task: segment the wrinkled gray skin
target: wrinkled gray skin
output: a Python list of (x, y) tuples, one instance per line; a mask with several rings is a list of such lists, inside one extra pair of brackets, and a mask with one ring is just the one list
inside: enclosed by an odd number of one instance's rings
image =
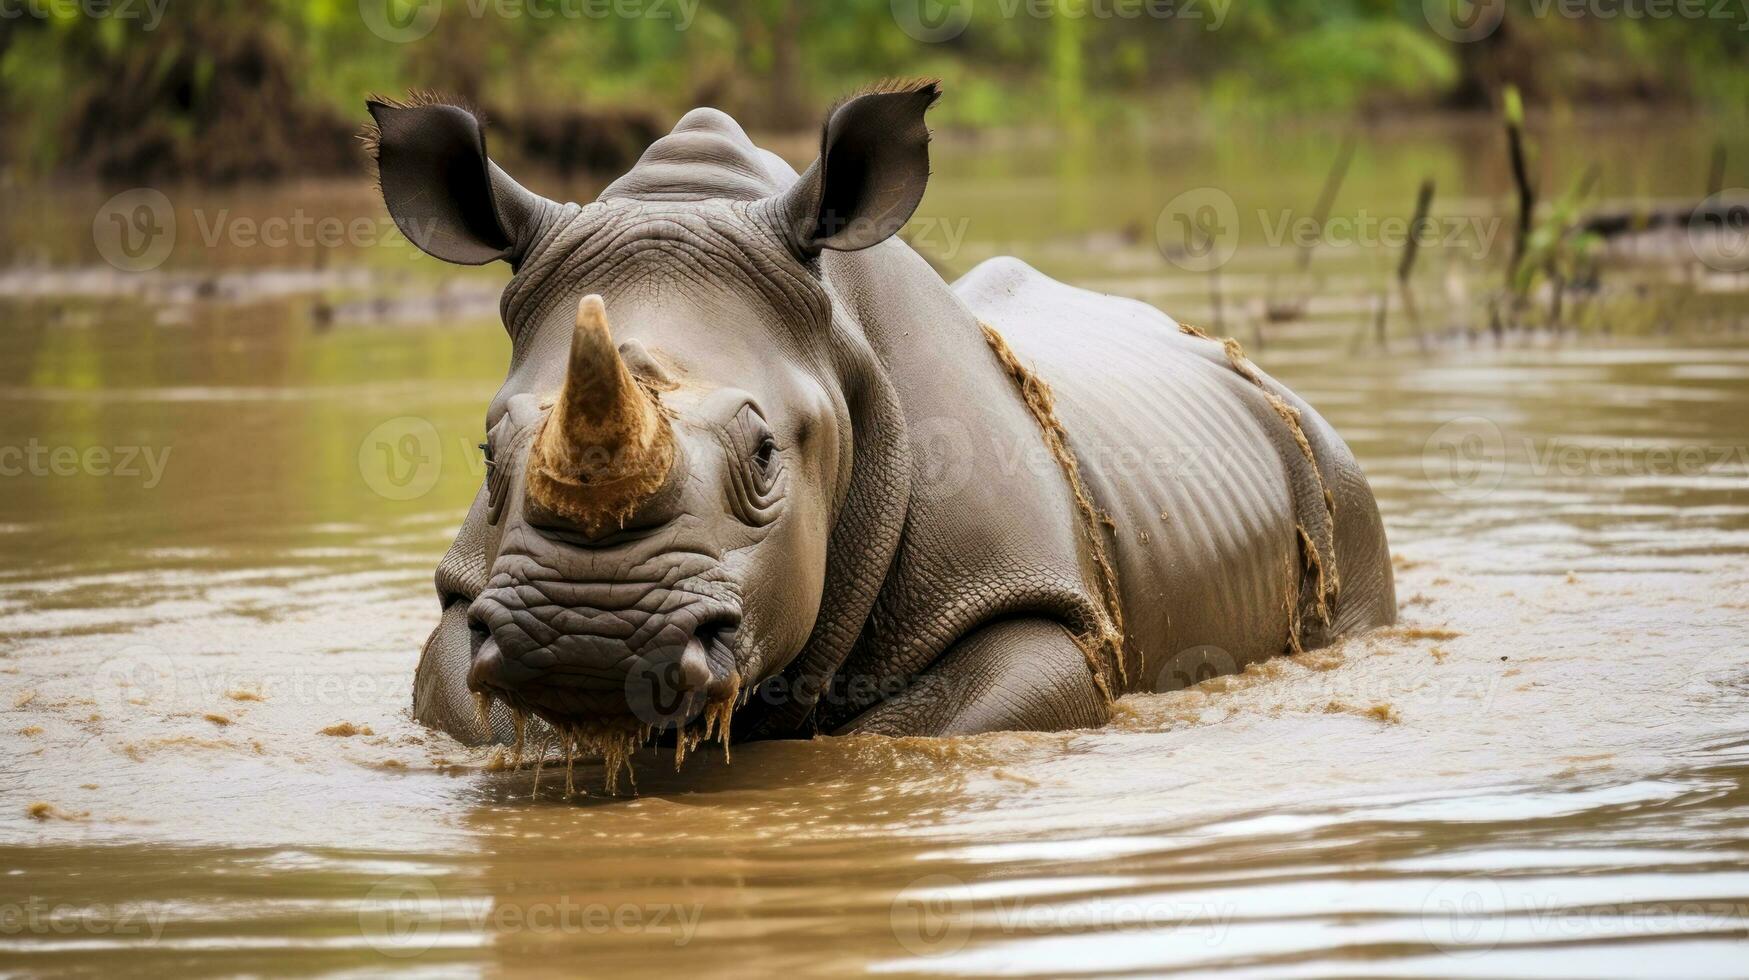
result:
[[(471, 743), (510, 737), (507, 714), (478, 722), (469, 691), (488, 691), (560, 724), (683, 721), (740, 687), (736, 739), (847, 730), (920, 735), (1098, 726), (1110, 711), (1076, 636), (1096, 627), (1099, 601), (1093, 557), (1069, 484), (977, 322), (991, 323), (1051, 387), (1092, 497), (1112, 522), (1103, 531), (1120, 586), (1130, 690), (1170, 689), (1289, 650), (1295, 620), (1305, 647), (1395, 618), (1389, 552), (1371, 493), (1348, 448), (1313, 410), (1265, 375), (1261, 383), (1298, 410), (1333, 510), (1286, 424), (1213, 341), (1182, 333), (1172, 319), (1143, 304), (1063, 286), (1014, 259), (988, 260), (950, 287), (894, 233), (913, 211), (928, 179), (926, 109), (938, 93), (930, 84), (860, 96), (835, 109), (823, 131), (821, 158), (802, 176), (752, 143), (728, 115), (695, 109), (593, 204), (557, 204), (523, 189), (489, 161), (474, 117), (454, 107), (370, 105), (381, 131), (378, 165), (394, 220), (429, 254), (469, 265), (504, 259), (514, 271), (501, 307), (514, 346), (507, 379), (486, 413), (492, 471), (436, 577), (444, 615), (426, 646), (416, 683), (416, 716)], [(661, 384), (682, 460), (664, 488), (619, 531), (594, 540), (530, 514), (521, 487), (531, 438), (561, 382), (579, 299), (600, 293), (627, 367)], [(1316, 588), (1296, 525), (1317, 531), (1334, 514), (1333, 554), (1321, 555), (1340, 582), (1327, 623), (1303, 613)]]

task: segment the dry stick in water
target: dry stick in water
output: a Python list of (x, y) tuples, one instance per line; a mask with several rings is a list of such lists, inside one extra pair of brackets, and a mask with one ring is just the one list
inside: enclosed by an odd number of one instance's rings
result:
[[(1302, 244), (1297, 259), (1297, 278), (1303, 280), (1307, 275), (1314, 250), (1321, 243), (1330, 212), (1349, 170), (1357, 143), (1354, 133), (1350, 132), (1345, 135), (1337, 156), (1332, 163), (1314, 206), (1311, 217), (1316, 233), (1310, 240)], [(1271, 297), (1265, 300), (1265, 319), (1272, 321), (1287, 321), (1302, 317), (1309, 300), (1307, 293), (1303, 291), (1298, 295), (1278, 303)], [(1256, 338), (1260, 346), (1263, 339), (1263, 328), (1260, 323), (1256, 329)]]
[(1687, 204), (1672, 207), (1648, 209), (1642, 208), (1594, 212), (1577, 224), (1576, 229), (1605, 238), (1633, 234), (1669, 227), (1695, 226), (1723, 228), (1741, 226), (1749, 209), (1741, 200), (1734, 201), (1709, 201), (1691, 205)]
[(1223, 310), (1218, 267), (1218, 263), (1215, 267), (1211, 267), (1210, 274), (1211, 300), (1213, 316), (1217, 329), (1221, 328), (1223, 321)]
[(1303, 274), (1308, 270), (1313, 251), (1323, 236), (1323, 231), (1335, 199), (1339, 192), (1351, 163), (1357, 140), (1351, 131), (1345, 137), (1337, 158), (1333, 162), (1315, 205), (1313, 215), (1314, 226), (1318, 229), (1318, 235), (1302, 246), (1298, 259), (1298, 271)]
[[(1386, 338), (1387, 309), (1389, 304), (1389, 295), (1387, 290), (1380, 290), (1373, 295), (1373, 331), (1376, 343), (1381, 349), (1387, 347)], [(1350, 345), (1350, 353), (1357, 352), (1363, 344), (1366, 338), (1364, 326), (1355, 336)]]
[(561, 752), (565, 761), (565, 783), (564, 798), (568, 800), (574, 796), (574, 758), (575, 760), (572, 732), (562, 729), (560, 737)]
[[(1411, 283), (1412, 272), (1418, 256), (1420, 235), (1425, 227), (1435, 188), (1433, 179), (1427, 178), (1422, 181), (1419, 189), (1414, 213), (1409, 226), (1409, 234), (1397, 271), (1397, 284), (1404, 308), (1419, 345), (1426, 348), (1426, 340), (1421, 325)], [(1379, 342), (1382, 348), (1385, 342), (1383, 317), (1379, 323)]]
[[(1536, 205), (1536, 191), (1530, 179), (1526, 160), (1520, 113), (1508, 110), (1507, 114), (1506, 129), (1510, 167), (1517, 191), (1518, 213), (1514, 234), (1513, 249), (1507, 271), (1507, 293), (1515, 314), (1522, 298), (1518, 295), (1518, 272), (1524, 255)], [(1502, 326), (1497, 310), (1492, 320), (1492, 327), (1498, 337)], [(1515, 92), (1512, 102), (1516, 103)]]
[(555, 733), (549, 730), (540, 745), (534, 767), (530, 800), (538, 799), (539, 785), (543, 767)]

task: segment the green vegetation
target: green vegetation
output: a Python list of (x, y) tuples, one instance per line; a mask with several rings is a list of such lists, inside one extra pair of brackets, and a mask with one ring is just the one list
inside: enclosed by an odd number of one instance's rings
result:
[[(498, 114), (604, 112), (666, 119), (691, 104), (718, 104), (757, 129), (802, 129), (839, 92), (890, 74), (939, 74), (953, 91), (937, 122), (972, 126), (1179, 124), (1292, 114), (1495, 106), (1506, 85), (1518, 85), (1536, 105), (1637, 102), (1739, 110), (1749, 98), (1749, 39), (1742, 6), (1679, 0), (1660, 6), (1614, 0), (1507, 0), (1503, 21), (1463, 0), (959, 0), (443, 0), (130, 0), (130, 17), (82, 15), (78, 0), (37, 0), (16, 8), (38, 14), (0, 19), (0, 102), (7, 116), (5, 157), (34, 171), (75, 166), (106, 173), (131, 174), (149, 159), (215, 179), (274, 175), (273, 159), (291, 159), (285, 168), (332, 166), (339, 139), (359, 120), (361, 94), (431, 87)], [(1452, 41), (1450, 24), (1482, 16), (1479, 40)], [(216, 143), (246, 148), (222, 168), (206, 164)], [(115, 140), (132, 141), (122, 159), (90, 159)]]

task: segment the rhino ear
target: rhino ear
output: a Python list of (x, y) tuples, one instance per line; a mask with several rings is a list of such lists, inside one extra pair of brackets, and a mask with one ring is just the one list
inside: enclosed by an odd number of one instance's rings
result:
[(514, 262), (520, 257), (531, 221), (543, 200), (520, 186), (487, 158), (483, 128), (469, 110), (445, 103), (409, 104), (373, 99), (366, 101), (375, 126), (365, 137), (374, 154), (380, 188), (386, 205), (398, 228), (420, 249), (437, 258), (458, 264), (477, 265), (500, 259)]
[(792, 243), (798, 252), (809, 257), (824, 249), (855, 251), (873, 246), (895, 234), (911, 216), (925, 192), (929, 171), (928, 150), (929, 134), (924, 115), (940, 96), (939, 83), (932, 81), (889, 83), (848, 99), (831, 112), (823, 128), (820, 156), (779, 201)]

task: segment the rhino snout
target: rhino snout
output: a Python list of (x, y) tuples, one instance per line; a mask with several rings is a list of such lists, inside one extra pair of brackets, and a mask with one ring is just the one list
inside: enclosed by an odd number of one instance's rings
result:
[(732, 697), (740, 682), (734, 655), (740, 616), (732, 602), (678, 588), (628, 586), (622, 583), (592, 588), (570, 583), (495, 582), (470, 607), (468, 617), (474, 650), (468, 677), (469, 689), (495, 697), (558, 724), (617, 722), (661, 728), (690, 721), (709, 703)]

